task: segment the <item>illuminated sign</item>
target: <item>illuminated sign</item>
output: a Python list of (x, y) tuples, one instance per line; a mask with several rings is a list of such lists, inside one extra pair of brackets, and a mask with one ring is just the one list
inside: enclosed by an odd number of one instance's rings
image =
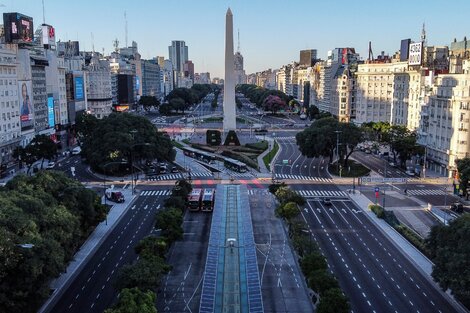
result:
[(125, 105), (116, 105), (118, 106), (114, 106), (115, 111), (120, 112), (124, 112), (129, 110), (129, 106)]
[(83, 77), (81, 76), (77, 76), (75, 77), (74, 78), (75, 101), (80, 101), (84, 100), (84, 90)]
[(33, 22), (33, 18), (17, 13), (4, 13), (3, 16), (5, 39), (5, 43), (31, 43), (34, 37)]
[(55, 30), (53, 26), (47, 25), (43, 24), (45, 25), (42, 25), (42, 44), (45, 45), (51, 46), (55, 46)]
[(33, 128), (33, 108), (30, 95), (32, 90), (32, 81), (18, 81), (18, 91), (20, 102), (20, 114), (21, 130), (27, 130)]
[(54, 127), (55, 125), (54, 105), (54, 99), (52, 94), (48, 94), (47, 104), (48, 110), (48, 119), (49, 127)]
[(422, 51), (423, 45), (422, 47), (422, 42), (417, 42), (419, 43), (411, 43), (409, 46), (409, 53), (408, 58), (409, 56), (408, 63), (410, 65), (421, 65), (422, 61)]

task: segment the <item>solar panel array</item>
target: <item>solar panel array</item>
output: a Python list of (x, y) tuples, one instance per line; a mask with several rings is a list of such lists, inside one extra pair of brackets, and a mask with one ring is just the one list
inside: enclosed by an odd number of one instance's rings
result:
[(224, 285), (224, 268), (226, 245), (226, 222), (227, 218), (226, 211), (228, 192), (228, 188), (236, 187), (237, 204), (238, 236), (236, 244), (239, 254), (240, 309), (240, 312), (261, 313), (264, 311), (263, 306), (259, 275), (256, 254), (256, 250), (254, 238), (247, 189), (245, 185), (218, 185), (215, 198), (215, 205), (212, 220), (206, 264), (204, 275), (201, 299), (199, 312), (205, 313), (222, 312), (223, 307)]

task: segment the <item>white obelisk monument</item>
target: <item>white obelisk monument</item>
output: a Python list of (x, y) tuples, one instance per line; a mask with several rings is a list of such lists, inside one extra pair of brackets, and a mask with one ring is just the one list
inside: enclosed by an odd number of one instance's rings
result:
[(225, 47), (225, 75), (224, 86), (223, 109), (224, 114), (223, 123), (223, 129), (225, 133), (231, 130), (236, 130), (236, 113), (235, 90), (234, 60), (233, 30), (233, 16), (231, 11), (229, 7), (226, 14), (226, 24)]

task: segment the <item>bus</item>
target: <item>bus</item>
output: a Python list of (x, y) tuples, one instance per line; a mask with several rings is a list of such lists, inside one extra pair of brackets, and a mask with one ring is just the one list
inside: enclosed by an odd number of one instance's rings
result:
[(224, 166), (229, 169), (237, 172), (244, 173), (248, 171), (246, 164), (240, 161), (234, 159), (228, 158), (224, 158)]
[(202, 199), (202, 203), (201, 210), (207, 212), (212, 212), (214, 207), (215, 191), (214, 189), (210, 188), (211, 189), (207, 188), (204, 191)]
[(201, 207), (202, 197), (203, 193), (203, 189), (196, 188), (198, 189), (193, 189), (189, 195), (188, 194), (187, 202), (187, 206), (190, 211), (199, 211)]
[(210, 164), (211, 163), (216, 159), (214, 155), (208, 152), (202, 151), (189, 147), (183, 147), (182, 149), (185, 156), (188, 156), (196, 159)]

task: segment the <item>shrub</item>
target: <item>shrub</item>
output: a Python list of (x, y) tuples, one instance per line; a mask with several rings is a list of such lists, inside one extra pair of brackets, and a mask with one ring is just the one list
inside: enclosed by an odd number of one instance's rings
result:
[(279, 188), (278, 188), (275, 194), (276, 197), (281, 204), (284, 204), (290, 202), (294, 202), (299, 205), (303, 205), (306, 203), (305, 199), (294, 191), (287, 187), (283, 186)]
[(308, 280), (308, 286), (313, 290), (322, 295), (328, 290), (334, 288), (339, 288), (338, 282), (336, 278), (324, 269), (320, 269), (311, 272), (307, 274)]
[(383, 208), (379, 205), (369, 205), (369, 209), (376, 214), (377, 217), (383, 219), (385, 216), (385, 212)]
[(338, 288), (333, 288), (325, 291), (324, 294), (320, 295), (320, 301), (317, 308), (317, 313), (348, 313), (350, 309), (348, 299), (343, 295), (342, 291)]
[(155, 227), (161, 229), (162, 235), (168, 238), (169, 245), (175, 241), (183, 238), (183, 230), (181, 226), (183, 219), (182, 215), (181, 210), (174, 208), (168, 208), (158, 212), (156, 215), (156, 222)]
[(293, 218), (299, 214), (299, 210), (297, 204), (294, 202), (289, 202), (283, 205), (281, 204), (276, 210), (276, 214), (281, 217), (286, 219), (289, 220)]
[(301, 267), (302, 271), (306, 276), (310, 276), (310, 274), (314, 272), (319, 270), (326, 271), (327, 269), (327, 263), (325, 258), (322, 254), (317, 251), (318, 252), (310, 253), (308, 254), (303, 257), (301, 261)]
[(186, 206), (186, 202), (182, 197), (178, 196), (170, 196), (170, 197), (164, 200), (164, 206), (167, 208), (177, 208), (182, 211), (184, 210)]
[(279, 188), (284, 187), (286, 187), (286, 185), (283, 181), (282, 183), (278, 183), (269, 185), (268, 189), (270, 193), (275, 194)]

